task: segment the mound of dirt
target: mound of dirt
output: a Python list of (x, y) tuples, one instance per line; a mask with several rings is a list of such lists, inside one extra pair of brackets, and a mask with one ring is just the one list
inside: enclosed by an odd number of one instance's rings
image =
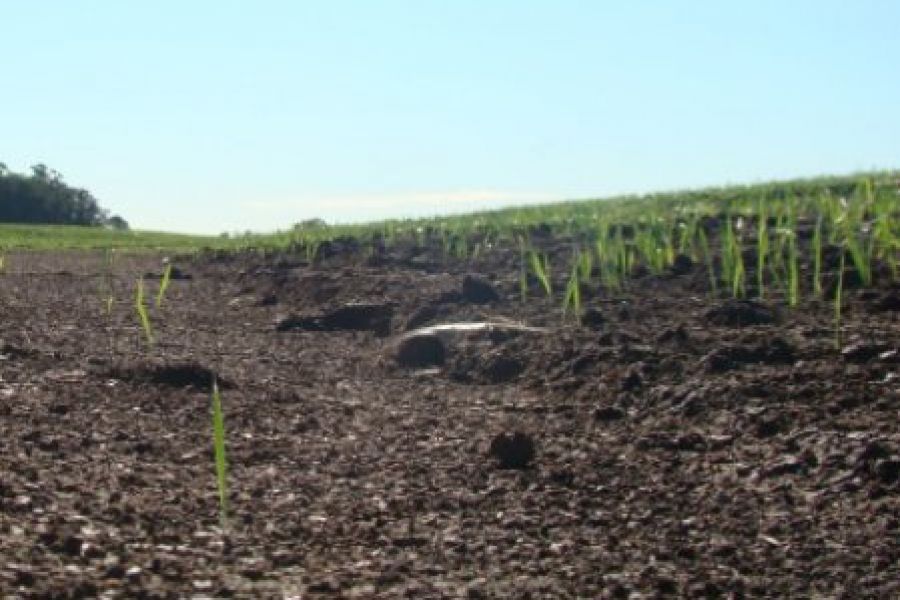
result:
[(714, 325), (730, 327), (742, 327), (754, 325), (764, 325), (776, 323), (777, 315), (772, 308), (760, 302), (749, 300), (728, 300), (707, 311), (705, 315), (707, 322)]
[(216, 374), (212, 369), (195, 362), (183, 362), (156, 364), (140, 364), (122, 367), (117, 367), (107, 372), (107, 376), (127, 382), (147, 384), (175, 388), (192, 388), (196, 390), (211, 392), (214, 380), (221, 389), (232, 389), (234, 384)]
[(276, 331), (289, 331), (293, 330), (310, 331), (370, 331), (381, 337), (389, 335), (391, 330), (391, 320), (393, 313), (393, 307), (386, 304), (362, 303), (354, 303), (342, 306), (319, 315), (309, 316), (289, 316), (282, 319), (276, 324)]

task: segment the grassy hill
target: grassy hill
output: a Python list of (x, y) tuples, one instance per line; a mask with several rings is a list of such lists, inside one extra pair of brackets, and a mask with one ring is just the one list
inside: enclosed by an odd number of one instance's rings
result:
[(795, 204), (798, 211), (807, 212), (825, 200), (851, 199), (860, 193), (862, 182), (871, 187), (871, 193), (886, 202), (897, 202), (899, 171), (884, 171), (848, 175), (678, 191), (601, 199), (566, 201), (535, 206), (517, 207), (452, 216), (414, 219), (395, 219), (356, 225), (339, 225), (307, 228), (297, 227), (275, 233), (233, 237), (188, 235), (146, 231), (118, 231), (95, 227), (0, 224), (0, 249), (93, 249), (112, 248), (138, 250), (194, 251), (205, 249), (282, 248), (305, 248), (310, 254), (323, 242), (345, 237), (366, 241), (390, 242), (399, 238), (420, 238), (424, 235), (442, 237), (449, 253), (463, 254), (472, 250), (468, 247), (472, 238), (493, 240), (512, 239), (537, 224), (551, 228), (554, 233), (588, 236), (606, 226), (662, 220), (672, 224), (679, 220), (723, 213), (750, 215), (760, 210), (761, 201), (777, 212), (781, 207)]

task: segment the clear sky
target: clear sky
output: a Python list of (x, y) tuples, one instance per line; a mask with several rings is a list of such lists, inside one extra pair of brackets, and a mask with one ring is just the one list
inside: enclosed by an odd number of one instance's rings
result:
[(865, 0), (715, 1), (488, 0), (168, 1), (140, 2), (70, 0), (49, 2), (0, 0), (0, 161), (19, 172), (40, 161), (61, 172), (69, 183), (92, 190), (103, 206), (123, 215), (133, 227), (194, 232), (272, 230), (314, 216), (340, 222), (465, 210), (529, 202), (900, 167), (900, 2)]

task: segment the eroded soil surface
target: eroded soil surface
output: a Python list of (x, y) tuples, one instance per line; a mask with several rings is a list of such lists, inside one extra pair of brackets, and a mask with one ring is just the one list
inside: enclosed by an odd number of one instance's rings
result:
[[(497, 252), (469, 262), (440, 260), (435, 253), (408, 251), (371, 257), (344, 256), (338, 249), (314, 266), (297, 257), (246, 256), (175, 260), (182, 276), (173, 281), (161, 308), (150, 307), (156, 343), (148, 349), (133, 310), (135, 278), (144, 274), (151, 305), (162, 269), (160, 257), (119, 258), (108, 271), (100, 254), (9, 254), (0, 281), (0, 592), (10, 598), (356, 597), (413, 598), (900, 597), (900, 321), (900, 290), (887, 283), (846, 292), (842, 350), (836, 350), (832, 303), (812, 300), (791, 311), (779, 300), (743, 303), (709, 298), (705, 268), (681, 261), (673, 274), (635, 278), (629, 290), (611, 295), (586, 287), (584, 321), (563, 320), (558, 299), (548, 302), (534, 281), (528, 303), (520, 298), (517, 252)], [(231, 506), (226, 532), (220, 528), (209, 415), (212, 376), (219, 378), (226, 419)], [(415, 327), (488, 320), (499, 326), (410, 336)], [(107, 315), (105, 287), (111, 282), (115, 300)]]

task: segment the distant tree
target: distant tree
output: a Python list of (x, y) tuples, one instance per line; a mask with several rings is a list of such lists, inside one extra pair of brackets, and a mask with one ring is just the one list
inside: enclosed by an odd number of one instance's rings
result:
[(71, 224), (96, 226), (105, 225), (117, 228), (127, 227), (127, 222), (120, 217), (110, 217), (108, 211), (102, 209), (91, 193), (86, 190), (69, 186), (65, 183), (61, 174), (41, 163), (31, 166), (31, 176), (12, 172), (4, 164), (0, 162), (0, 222)]
[(323, 229), (328, 227), (327, 223), (322, 218), (310, 218), (312, 219), (307, 219), (295, 224), (292, 228), (296, 231), (314, 230)]
[(125, 231), (129, 229), (129, 224), (125, 219), (118, 215), (113, 215), (106, 220), (106, 226), (112, 229), (116, 230)]

